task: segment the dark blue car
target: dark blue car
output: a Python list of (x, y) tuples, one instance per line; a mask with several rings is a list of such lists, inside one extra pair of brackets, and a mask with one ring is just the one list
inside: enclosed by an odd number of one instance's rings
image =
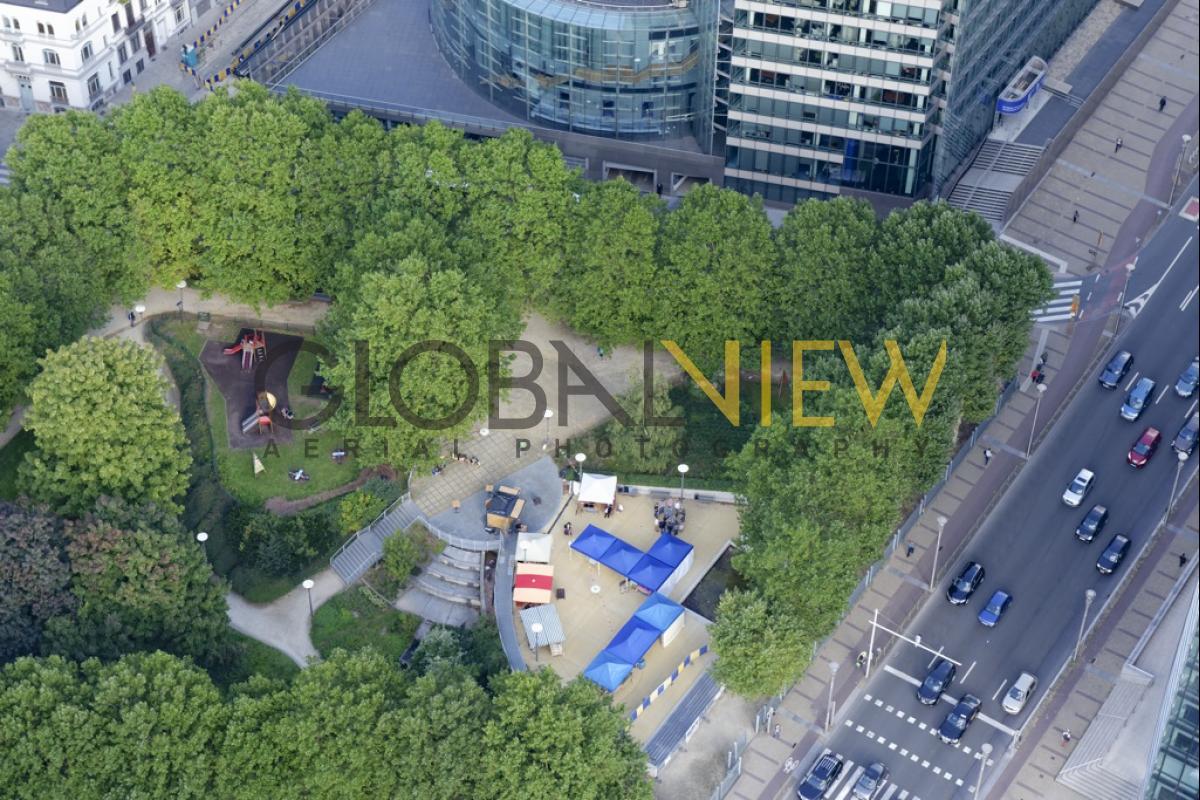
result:
[(980, 612), (978, 616), (979, 622), (986, 627), (994, 627), (999, 621), (1011, 603), (1012, 599), (1011, 595), (1003, 590), (997, 590), (993, 594), (986, 605)]
[(1099, 384), (1106, 389), (1115, 389), (1127, 373), (1133, 362), (1133, 355), (1127, 351), (1122, 351), (1114, 355), (1103, 370), (1098, 379)]

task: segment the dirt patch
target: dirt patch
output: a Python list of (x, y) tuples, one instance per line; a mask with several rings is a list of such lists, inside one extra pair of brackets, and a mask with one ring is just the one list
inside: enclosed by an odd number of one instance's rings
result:
[[(243, 434), (242, 423), (256, 409), (256, 383), (276, 397), (275, 424), (269, 437), (281, 445), (292, 442), (292, 431), (283, 425), (281, 410), (289, 407), (287, 378), (298, 353), (302, 338), (268, 331), (264, 333), (266, 345), (264, 349), (265, 360), (260, 363), (253, 362), (251, 369), (243, 369), (244, 360), (241, 352), (225, 355), (225, 349), (239, 344), (255, 333), (250, 329), (242, 329), (233, 342), (228, 344), (212, 341), (206, 343), (200, 355), (200, 361), (225, 399), (229, 446), (234, 449), (247, 449), (261, 446), (266, 439), (255, 429)], [(256, 379), (265, 370), (265, 375)]]

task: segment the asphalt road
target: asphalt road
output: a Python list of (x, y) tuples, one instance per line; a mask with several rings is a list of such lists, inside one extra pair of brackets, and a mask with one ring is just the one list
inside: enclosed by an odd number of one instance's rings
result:
[[(1071, 654), (1083, 619), (1085, 589), (1098, 592), (1089, 619), (1093, 618), (1116, 586), (1122, 570), (1131, 568), (1166, 508), (1178, 464), (1169, 443), (1196, 405), (1196, 397), (1182, 400), (1172, 392), (1177, 376), (1196, 354), (1200, 333), (1198, 309), (1200, 242), (1196, 224), (1173, 214), (1140, 253), (1136, 275), (1138, 293), (1155, 286), (1108, 352), (1126, 348), (1135, 354), (1135, 364), (1117, 391), (1104, 391), (1091, 375), (967, 547), (960, 560), (941, 569), (943, 579), (905, 634), (961, 663), (955, 683), (937, 707), (921, 706), (915, 698), (915, 684), (923, 678), (935, 656), (900, 641), (844, 714), (841, 726), (823, 745), (853, 763), (829, 798), (844, 797), (860, 769), (875, 759), (888, 764), (897, 788), (884, 796), (928, 799), (969, 797), (979, 773), (980, 746), (990, 742), (993, 762), (998, 761), (1033, 707), (1014, 717), (1001, 711), (1002, 694), (1023, 669), (1038, 675), (1042, 692)], [(944, 745), (934, 733), (963, 691), (983, 698), (982, 712), (957, 746)], [(983, 563), (988, 574), (967, 606), (952, 607), (945, 600), (945, 589), (967, 559)], [(1154, 403), (1135, 424), (1123, 421), (1117, 412), (1136, 373), (1157, 380)], [(1129, 448), (1148, 424), (1161, 429), (1165, 440), (1149, 465), (1136, 472), (1124, 462)], [(1094, 567), (1098, 556), (1116, 532), (1132, 537), (1132, 549), (1115, 576), (1101, 576)], [(1077, 541), (1072, 532), (1089, 508), (1098, 502), (1110, 508), (1107, 527), (1090, 545)], [(1095, 487), (1078, 510), (1062, 504), (1061, 494), (1081, 466), (1097, 473)], [(1013, 594), (1013, 604), (996, 628), (981, 627), (976, 616), (994, 590), (1001, 588)], [(1183, 467), (1183, 480), (1196, 471), (1196, 454)]]

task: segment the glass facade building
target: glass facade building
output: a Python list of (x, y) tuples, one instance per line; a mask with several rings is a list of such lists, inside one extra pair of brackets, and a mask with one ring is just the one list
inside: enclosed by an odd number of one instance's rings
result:
[(726, 185), (788, 204), (811, 196), (828, 196), (846, 189), (913, 197), (934, 193), (992, 128), (997, 94), (1031, 55), (1051, 56), (1097, 0), (910, 0), (904, 4), (878, 0), (735, 0), (726, 139)]
[(711, 147), (713, 82), (716, 45), (716, 0), (432, 0), (431, 16), (434, 34), (445, 57), (459, 76), (494, 103), (534, 124), (618, 138), (695, 140), (680, 143), (707, 150)]
[(1190, 648), (1176, 685), (1177, 689), (1165, 722), (1158, 751), (1153, 763), (1145, 794), (1146, 800), (1192, 800), (1200, 795), (1200, 750), (1200, 682), (1200, 664), (1197, 659), (1200, 634), (1193, 623)]

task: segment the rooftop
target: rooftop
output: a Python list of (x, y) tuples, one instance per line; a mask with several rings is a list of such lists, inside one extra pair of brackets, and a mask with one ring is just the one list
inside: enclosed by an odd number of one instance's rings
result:
[(66, 13), (77, 7), (83, 0), (3, 0), (3, 5), (9, 5), (29, 8), (56, 13)]

